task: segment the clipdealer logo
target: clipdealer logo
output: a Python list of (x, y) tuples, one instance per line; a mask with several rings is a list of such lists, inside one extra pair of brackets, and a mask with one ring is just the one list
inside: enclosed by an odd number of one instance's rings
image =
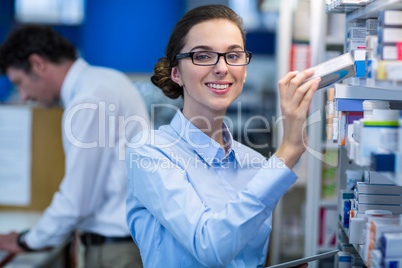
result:
[[(126, 160), (126, 148), (138, 148), (148, 143), (155, 145), (162, 149), (174, 146), (184, 137), (191, 147), (202, 149), (212, 145), (216, 147), (220, 145), (207, 139), (208, 143), (199, 143), (199, 141), (194, 139), (193, 133), (200, 131), (194, 127), (190, 121), (181, 118), (180, 123), (180, 129), (181, 133), (174, 139), (161, 143), (156, 139), (154, 127), (157, 114), (156, 109), (171, 109), (172, 115), (180, 108), (170, 104), (152, 104), (150, 113), (151, 115), (151, 120), (138, 115), (129, 115), (131, 116), (118, 115), (117, 106), (112, 103), (107, 105), (106, 102), (92, 103), (87, 103), (76, 104), (66, 112), (63, 121), (63, 126), (66, 138), (74, 146), (82, 149), (101, 148), (114, 148), (118, 149), (119, 160)], [(245, 117), (242, 114), (242, 109), (240, 101), (237, 106), (237, 115), (235, 120), (227, 116), (216, 117), (214, 120), (224, 120), (225, 124), (225, 128), (212, 134), (212, 139), (227, 129), (232, 133), (236, 132), (237, 140), (240, 143), (245, 143), (255, 149), (262, 149), (272, 147), (277, 147), (275, 131), (285, 118), (284, 116), (276, 117), (271, 117), (271, 122), (265, 117), (261, 115), (257, 115), (251, 116), (243, 123)], [(88, 118), (88, 123), (94, 123), (91, 121), (96, 121), (97, 130), (92, 130), (90, 135), (85, 134), (84, 137), (76, 134), (78, 128), (83, 128), (89, 126), (78, 126), (75, 120), (79, 120), (79, 124), (85, 124), (85, 119), (81, 116), (93, 117), (97, 119), (95, 120)], [(303, 140), (303, 144), (309, 154), (318, 159), (330, 165), (334, 165), (326, 160), (323, 153), (308, 146)], [(319, 110), (309, 116), (308, 120), (304, 123), (301, 136), (308, 125), (321, 122), (321, 112)], [(273, 134), (270, 141), (265, 141), (261, 143), (253, 143), (251, 136), (256, 133), (263, 135)], [(205, 129), (200, 129), (201, 131), (210, 132), (212, 128), (211, 122), (205, 117), (199, 116), (192, 119), (201, 120), (205, 123)], [(141, 132), (145, 129), (150, 131)], [(82, 140), (89, 138), (93, 140)]]
[[(106, 109), (106, 102), (99, 102), (99, 104), (93, 103), (83, 103), (76, 105), (69, 109), (64, 117), (63, 123), (63, 127), (67, 140), (74, 146), (82, 149), (101, 148), (113, 148), (117, 147), (119, 150), (119, 160), (125, 160), (125, 148), (129, 145), (131, 140), (135, 134), (149, 128), (149, 119), (138, 115), (133, 115), (126, 117), (122, 115), (113, 114), (116, 110), (116, 104), (109, 104)], [(97, 117), (97, 130), (92, 130), (90, 131), (96, 135), (86, 133), (85, 136), (97, 140), (89, 141), (84, 141), (75, 135), (73, 130), (79, 128), (85, 128), (74, 123), (78, 116), (93, 116)], [(130, 135), (127, 139), (127, 127), (131, 128), (129, 132)], [(146, 139), (141, 139), (137, 142), (146, 143)], [(85, 124), (85, 120), (80, 119), (80, 123)], [(79, 113), (85, 110), (85, 114), (81, 114)]]

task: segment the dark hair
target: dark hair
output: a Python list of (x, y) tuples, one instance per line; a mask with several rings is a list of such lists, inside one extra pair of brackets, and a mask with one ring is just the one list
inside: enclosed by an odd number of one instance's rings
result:
[(154, 67), (154, 73), (151, 79), (152, 83), (161, 89), (166, 96), (172, 99), (175, 99), (181, 96), (183, 97), (183, 88), (176, 83), (171, 78), (171, 68), (177, 66), (178, 61), (175, 57), (181, 51), (185, 44), (187, 35), (192, 27), (197, 24), (214, 19), (225, 19), (230, 21), (237, 25), (242, 34), (243, 42), (245, 49), (245, 32), (243, 29), (243, 21), (233, 10), (228, 7), (221, 5), (205, 5), (193, 9), (186, 13), (177, 23), (170, 37), (166, 50), (166, 57), (160, 58)]
[(11, 32), (4, 43), (0, 46), (0, 73), (5, 74), (8, 67), (12, 67), (22, 69), (30, 73), (31, 67), (29, 60), (29, 56), (35, 53), (54, 63), (60, 63), (66, 60), (75, 60), (77, 57), (76, 49), (68, 40), (47, 26), (33, 25), (25, 25)]

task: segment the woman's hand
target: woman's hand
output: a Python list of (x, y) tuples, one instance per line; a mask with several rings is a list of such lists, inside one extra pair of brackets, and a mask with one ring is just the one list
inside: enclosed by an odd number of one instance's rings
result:
[(298, 72), (290, 72), (283, 77), (278, 83), (279, 89), (281, 112), (282, 110), (284, 134), (282, 142), (275, 155), (279, 158), (290, 168), (294, 166), (302, 154), (306, 149), (307, 140), (306, 123), (308, 110), (312, 99), (321, 79), (319, 78), (311, 80), (301, 85), (300, 85), (304, 80), (313, 75), (314, 70), (310, 69), (304, 71), (297, 76)]

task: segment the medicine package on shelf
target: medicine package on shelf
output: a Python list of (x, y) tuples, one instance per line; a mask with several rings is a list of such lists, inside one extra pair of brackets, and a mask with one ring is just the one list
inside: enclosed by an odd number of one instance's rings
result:
[(327, 86), (333, 83), (338, 82), (344, 79), (355, 75), (356, 74), (354, 66), (354, 61), (350, 53), (346, 53), (344, 54), (317, 65), (311, 68), (315, 71), (313, 75), (304, 81), (303, 83), (316, 78), (321, 77), (321, 81), (318, 87), (319, 89)]

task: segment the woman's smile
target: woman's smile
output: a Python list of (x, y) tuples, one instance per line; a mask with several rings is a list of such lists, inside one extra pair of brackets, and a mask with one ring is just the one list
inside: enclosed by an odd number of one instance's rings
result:
[(231, 88), (232, 83), (224, 82), (209, 82), (207, 83), (204, 84), (214, 93), (219, 94), (224, 94), (228, 92)]

